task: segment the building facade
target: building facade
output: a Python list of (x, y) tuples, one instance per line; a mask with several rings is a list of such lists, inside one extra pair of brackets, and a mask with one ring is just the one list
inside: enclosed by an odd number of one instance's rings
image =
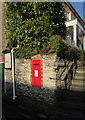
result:
[(84, 22), (76, 11), (73, 7), (70, 2), (66, 1), (68, 2), (64, 2), (65, 13), (66, 17), (66, 24), (65, 22), (67, 29), (66, 41), (71, 45), (73, 45), (79, 47), (80, 49), (84, 49), (85, 51), (85, 27), (84, 29), (85, 23)]

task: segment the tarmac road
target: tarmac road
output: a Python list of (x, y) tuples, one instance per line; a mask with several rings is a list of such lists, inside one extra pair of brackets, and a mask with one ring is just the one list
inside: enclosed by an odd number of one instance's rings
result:
[[(20, 105), (19, 101), (15, 101), (17, 100), (13, 101), (11, 97), (6, 95), (3, 95), (2, 110), (2, 120), (6, 120), (10, 119), (13, 120), (11, 119), (17, 120), (15, 119), (20, 120), (25, 120), (25, 119), (29, 120), (33, 120), (46, 119), (44, 120), (48, 119), (47, 116), (38, 112), (37, 111), (34, 107), (34, 105), (32, 108), (32, 103), (30, 107), (30, 105), (28, 105), (29, 107), (28, 108), (22, 105)], [(28, 100), (28, 104), (31, 104), (29, 102)]]
[[(6, 120), (10, 119), (12, 120), (12, 119), (16, 120), (16, 119), (20, 120), (24, 119), (23, 120), (27, 119), (28, 120), (40, 120), (38, 119), (43, 120), (84, 120), (84, 100), (82, 96), (81, 98), (82, 94), (83, 93), (79, 93), (70, 91), (70, 94), (69, 91), (68, 91), (62, 96), (63, 97), (58, 99), (57, 103), (55, 103), (54, 109), (52, 106), (52, 110), (50, 106), (46, 106), (45, 104), (46, 109), (44, 107), (41, 112), (40, 108), (41, 106), (42, 107), (42, 102), (40, 107), (39, 104), (35, 103), (37, 102), (31, 103), (34, 101), (30, 102), (29, 98), (26, 99), (29, 101), (26, 101), (27, 105), (27, 106), (25, 105), (20, 104), (23, 102), (23, 104), (24, 104), (24, 98), (20, 101), (21, 98), (17, 100), (17, 97), (15, 101), (14, 102), (11, 98), (10, 102), (8, 99), (10, 99), (10, 95), (9, 97), (5, 95), (3, 98), (2, 111), (2, 115), (3, 119), (1, 120)], [(47, 113), (45, 110), (47, 109)]]

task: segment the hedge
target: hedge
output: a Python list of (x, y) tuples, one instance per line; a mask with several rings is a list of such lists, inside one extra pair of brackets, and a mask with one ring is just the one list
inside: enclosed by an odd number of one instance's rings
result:
[(68, 45), (70, 44), (68, 43), (64, 40), (58, 35), (53, 35), (49, 40), (48, 44), (49, 46), (48, 45), (49, 53), (53, 53), (56, 52), (58, 56), (59, 57), (66, 60), (71, 60), (73, 58), (77, 60), (85, 60), (85, 51), (79, 48), (72, 45)]
[(47, 44), (41, 49), (40, 50), (39, 52), (35, 52), (33, 49), (32, 52), (29, 46), (24, 46), (22, 50), (22, 48), (18, 48), (14, 51), (15, 55), (15, 57), (20, 58), (25, 58), (27, 59), (36, 54), (41, 54), (41, 55), (45, 54), (56, 53), (58, 57), (62, 58), (60, 59), (71, 60), (73, 58), (77, 60), (85, 61), (85, 51), (79, 48), (72, 45), (68, 45), (70, 44), (68, 43), (64, 40), (58, 35), (54, 35), (51, 37), (50, 38)]

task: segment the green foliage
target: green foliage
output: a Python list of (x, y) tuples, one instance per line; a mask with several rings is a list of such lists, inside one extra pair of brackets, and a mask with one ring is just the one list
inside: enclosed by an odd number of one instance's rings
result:
[(85, 50), (81, 50), (80, 55), (80, 59), (78, 60), (80, 60), (82, 65), (85, 66)]
[(56, 52), (58, 56), (59, 57), (66, 60), (71, 60), (73, 58), (77, 60), (81, 60), (82, 62), (85, 61), (85, 51), (78, 48), (79, 47), (75, 47), (72, 45), (70, 45), (66, 42), (58, 35), (53, 35), (49, 40), (48, 45), (49, 53), (53, 53), (54, 52), (55, 53)]
[(19, 47), (20, 48), (15, 49), (14, 52), (14, 57), (18, 58), (22, 58), (29, 59), (30, 57), (30, 49), (28, 47), (24, 49), (23, 49)]
[[(61, 58), (61, 59), (70, 60), (73, 58), (77, 60), (80, 60), (83, 66), (84, 63), (85, 65), (84, 60), (85, 62), (85, 51), (80, 49), (79, 48), (72, 45), (70, 45), (66, 42), (58, 35), (52, 35), (54, 36), (50, 37), (48, 42), (46, 46), (46, 44), (42, 45), (44, 46), (39, 52), (40, 54), (44, 54), (57, 53), (57, 56)], [(14, 51), (15, 56), (19, 58), (26, 58), (26, 59), (30, 58), (30, 56), (37, 54), (37, 51), (31, 51), (30, 47), (24, 46), (23, 49), (21, 48), (20, 47), (15, 50)]]
[(27, 59), (31, 56), (35, 54), (41, 53), (45, 54), (52, 53), (56, 52), (58, 56), (64, 59), (68, 59), (68, 60), (74, 57), (76, 59), (81, 60), (85, 60), (84, 56), (85, 52), (76, 47), (76, 49), (74, 46), (70, 45), (63, 40), (65, 36), (66, 32), (65, 20), (66, 20), (64, 13), (64, 9), (62, 5), (62, 3), (54, 2), (13, 2), (7, 2), (5, 8), (5, 15), (7, 20), (6, 27), (7, 33), (6, 31), (8, 42), (8, 46), (11, 50), (12, 47), (16, 47), (17, 43), (19, 45), (19, 49), (18, 47), (14, 52), (16, 57), (22, 58), (26, 58)]
[[(66, 33), (66, 29), (65, 22), (66, 19), (64, 13), (64, 9), (62, 3), (54, 2), (19, 2), (7, 2), (5, 8), (5, 14), (7, 21), (6, 27), (7, 31), (8, 46), (11, 50), (12, 47), (16, 47), (17, 43), (18, 44), (20, 48), (18, 49), (28, 49), (27, 47), (31, 48), (30, 49), (30, 53), (32, 51), (34, 51), (38, 53), (40, 49), (41, 49), (45, 46), (44, 45), (48, 43), (50, 37), (53, 35), (57, 34), (64, 38)], [(23, 50), (22, 52), (19, 52), (22, 54)], [(25, 54), (26, 56), (26, 53)]]

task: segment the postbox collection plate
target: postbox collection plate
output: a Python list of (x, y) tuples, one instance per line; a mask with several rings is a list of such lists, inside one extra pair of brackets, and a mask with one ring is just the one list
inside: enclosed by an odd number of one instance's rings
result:
[(33, 76), (38, 77), (38, 70), (35, 70), (35, 75)]

